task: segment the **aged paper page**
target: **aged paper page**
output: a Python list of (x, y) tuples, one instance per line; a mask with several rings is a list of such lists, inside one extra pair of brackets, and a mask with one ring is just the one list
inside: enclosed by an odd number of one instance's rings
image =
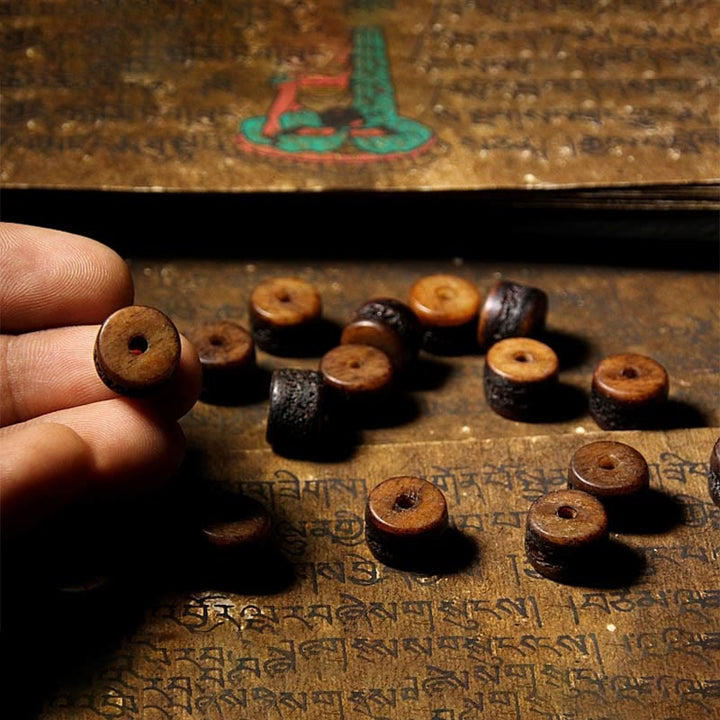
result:
[[(535, 717), (551, 720), (710, 720), (717, 717), (718, 626), (717, 509), (707, 500), (704, 456), (718, 435), (715, 429), (657, 434), (613, 434), (642, 451), (652, 469), (652, 516), (639, 518), (635, 528), (613, 536), (607, 566), (597, 568), (597, 584), (576, 586), (554, 583), (536, 573), (524, 557), (524, 519), (532, 499), (564, 485), (567, 457), (584, 442), (606, 435), (547, 437), (404, 444), (364, 448), (350, 463), (321, 467), (279, 459), (264, 451), (210, 457), (205, 473), (263, 502), (272, 512), (282, 556), (290, 559), (291, 569), (277, 561), (265, 569), (260, 593), (255, 588), (257, 567), (229, 566), (220, 581), (208, 581), (181, 539), (194, 528), (192, 513), (164, 516), (161, 507), (143, 534), (150, 543), (112, 599), (88, 604), (82, 616), (68, 598), (52, 602), (58, 624), (43, 637), (49, 648), (34, 667), (55, 659), (54, 689), (37, 717), (43, 720), (150, 719), (256, 720), (264, 716), (316, 720), (522, 720)], [(421, 575), (394, 570), (375, 561), (364, 542), (362, 516), (368, 491), (383, 478), (395, 474), (417, 474), (438, 485), (447, 497), (455, 539), (452, 572)], [(96, 647), (85, 667), (73, 650), (102, 641), (109, 645), (102, 654)], [(13, 656), (16, 662), (44, 641), (39, 638)]]
[(90, 0), (5, 0), (2, 4), (2, 181), (5, 187), (25, 187), (252, 191), (304, 189), (490, 189), (659, 186), (667, 198), (677, 186), (692, 186), (692, 193), (714, 198), (720, 163), (718, 121), (718, 7), (712, 0), (510, 0), (289, 0), (187, 3), (152, 0), (120, 3)]

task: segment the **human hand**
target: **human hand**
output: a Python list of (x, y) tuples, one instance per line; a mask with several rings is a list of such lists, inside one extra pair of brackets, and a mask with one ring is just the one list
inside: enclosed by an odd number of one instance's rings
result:
[(113, 250), (94, 240), (65, 232), (25, 225), (0, 222), (0, 418), (0, 517), (4, 533), (31, 528), (50, 516), (92, 495), (120, 495), (154, 489), (173, 476), (184, 458), (185, 438), (178, 421), (195, 404), (201, 388), (201, 368), (193, 346), (183, 337), (180, 366), (169, 384), (145, 399), (119, 397), (102, 383), (93, 364), (93, 347), (100, 323), (112, 312), (133, 302), (134, 288), (128, 265)]

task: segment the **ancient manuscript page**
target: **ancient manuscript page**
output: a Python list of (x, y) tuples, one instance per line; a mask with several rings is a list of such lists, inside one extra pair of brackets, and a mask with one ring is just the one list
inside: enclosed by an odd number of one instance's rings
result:
[(659, 187), (659, 201), (681, 191), (685, 199), (715, 199), (720, 164), (718, 114), (718, 5), (711, 0), (295, 0), (187, 3), (152, 0), (117, 2), (89, 0), (5, 0), (2, 4), (2, 181), (6, 187), (24, 187), (249, 191), (304, 189), (511, 189)]

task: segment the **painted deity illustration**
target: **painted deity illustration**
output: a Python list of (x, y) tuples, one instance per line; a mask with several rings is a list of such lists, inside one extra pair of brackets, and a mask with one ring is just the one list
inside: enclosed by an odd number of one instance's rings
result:
[(378, 27), (364, 27), (353, 29), (351, 47), (336, 59), (336, 73), (312, 73), (301, 70), (276, 80), (276, 94), (266, 115), (251, 117), (241, 122), (236, 137), (237, 144), (244, 151), (261, 155), (309, 162), (351, 164), (393, 160), (422, 153), (434, 144), (435, 136), (431, 129), (421, 123), (398, 114), (383, 33)]

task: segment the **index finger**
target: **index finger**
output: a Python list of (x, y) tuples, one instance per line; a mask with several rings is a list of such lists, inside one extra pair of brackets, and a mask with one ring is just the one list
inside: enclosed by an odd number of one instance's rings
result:
[(108, 315), (117, 309), (132, 303), (134, 294), (133, 282), (129, 267), (115, 251), (99, 242), (83, 236), (57, 230), (12, 223), (0, 223), (0, 329), (5, 333), (17, 333), (59, 326), (101, 323)]

